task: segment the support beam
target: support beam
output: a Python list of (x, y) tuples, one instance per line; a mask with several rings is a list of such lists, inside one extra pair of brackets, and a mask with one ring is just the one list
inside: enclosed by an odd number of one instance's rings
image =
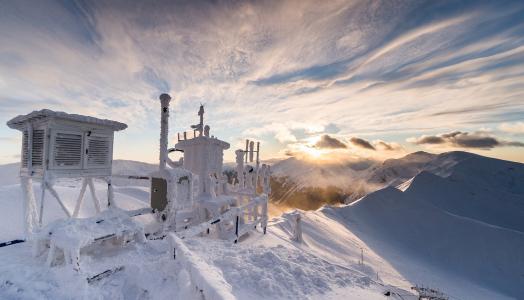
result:
[(107, 201), (108, 199), (107, 206), (110, 207), (115, 207), (114, 200), (114, 192), (112, 184), (111, 177), (105, 178), (108, 185), (107, 196)]
[(76, 205), (74, 210), (73, 215), (74, 218), (78, 217), (79, 211), (83, 201), (87, 185), (87, 180), (85, 177), (82, 181), (82, 186), (76, 202)]
[(92, 198), (96, 212), (99, 213), (101, 212), (100, 203), (96, 195), (96, 191), (94, 185), (93, 178), (90, 177), (85, 179), (87, 180), (89, 186)]
[(43, 178), (41, 184), (41, 195), (40, 200), (39, 219), (39, 224), (40, 228), (42, 226), (43, 216), (44, 207), (45, 193), (45, 178)]
[(25, 228), (25, 238), (29, 239), (32, 233), (34, 228), (37, 224), (38, 219), (37, 212), (38, 214), (37, 207), (34, 192), (32, 184), (32, 177), (20, 177), (22, 188), (24, 200), (23, 205), (25, 224), (24, 222)]
[(45, 184), (46, 188), (50, 191), (51, 195), (56, 198), (61, 207), (68, 217), (71, 217), (71, 214), (65, 206), (58, 195), (58, 194), (51, 185), (47, 182)]

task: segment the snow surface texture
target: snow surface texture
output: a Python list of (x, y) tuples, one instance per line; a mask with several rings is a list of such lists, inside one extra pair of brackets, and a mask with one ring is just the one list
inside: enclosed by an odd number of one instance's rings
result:
[[(131, 243), (123, 248), (92, 249), (82, 254), (82, 273), (77, 274), (67, 265), (58, 265), (51, 268), (45, 267), (45, 256), (32, 257), (30, 244), (26, 243), (0, 248), (0, 299), (164, 299), (166, 295), (178, 299), (199, 299), (200, 295), (190, 284), (190, 276), (182, 262), (173, 259), (166, 240), (153, 240), (144, 245)], [(267, 236), (258, 231), (235, 245), (230, 242), (200, 238), (188, 240), (188, 248), (201, 259), (221, 273), (236, 298), (243, 299), (250, 297), (254, 299), (337, 299), (341, 298), (350, 299), (342, 295), (355, 295), (356, 299), (381, 299), (384, 287), (373, 283), (370, 277), (346, 267), (331, 263), (295, 246), (286, 232), (279, 229), (277, 222), (269, 227)], [(14, 205), (20, 198), (19, 185), (2, 186), (3, 196), (7, 192), (15, 197), (1, 198), (2, 216), (19, 213), (20, 206)], [(63, 197), (67, 207), (72, 209), (79, 187), (79, 182), (57, 182), (57, 189)], [(115, 189), (115, 202), (122, 208), (133, 209), (145, 206), (144, 202), (120, 192)], [(87, 284), (86, 277), (123, 265), (124, 270), (91, 285)], [(15, 237), (22, 232), (21, 220), (18, 227), (14, 224), (6, 224), (0, 228), (11, 228), (10, 234), (1, 233), (1, 240)], [(57, 214), (44, 216), (46, 222), (64, 216), (57, 205), (49, 200), (49, 211)], [(86, 205), (80, 212), (81, 216), (93, 215), (94, 207)], [(97, 188), (102, 200), (104, 183), (97, 183)], [(91, 204), (88, 198), (85, 204)]]
[[(197, 238), (184, 241), (191, 252), (221, 275), (236, 298), (243, 299), (384, 299), (383, 292), (388, 290), (402, 295), (403, 299), (416, 299), (409, 288), (417, 283), (440, 289), (452, 299), (519, 299), (524, 292), (524, 252), (523, 213), (524, 199), (524, 165), (457, 152), (436, 156), (424, 164), (427, 172), (422, 172), (398, 188), (389, 187), (371, 194), (350, 205), (339, 207), (325, 207), (317, 211), (302, 212), (302, 242), (293, 242), (293, 214), (285, 214), (269, 223), (267, 235), (255, 231), (235, 245), (225, 241)], [(123, 248), (94, 249), (82, 255), (87, 274), (96, 274), (118, 266), (125, 266), (124, 270), (90, 285), (69, 267), (61, 265), (48, 269), (42, 257), (32, 258), (30, 244), (21, 244), (0, 248), (0, 299), (164, 299), (168, 296), (177, 299), (197, 299), (201, 296), (191, 284), (190, 276), (181, 261), (173, 260), (167, 241), (157, 240), (143, 244), (130, 243)], [(21, 190), (19, 185), (0, 186), (0, 241), (18, 238), (23, 231), (21, 212)], [(124, 209), (135, 209), (147, 206), (147, 188), (134, 186), (115, 187), (115, 202)], [(68, 208), (72, 210), (79, 188), (79, 181), (64, 181), (56, 184)], [(55, 201), (49, 201), (44, 223), (65, 216)], [(80, 213), (81, 217), (92, 216), (94, 209), (88, 198)], [(96, 182), (98, 196), (103, 204), (105, 197), (105, 184)], [(147, 217), (139, 217), (146, 227), (151, 220)], [(39, 196), (37, 184), (35, 194)]]

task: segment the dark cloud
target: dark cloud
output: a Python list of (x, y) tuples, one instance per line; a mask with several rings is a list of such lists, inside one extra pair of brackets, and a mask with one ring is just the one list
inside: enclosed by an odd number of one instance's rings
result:
[(520, 147), (524, 147), (524, 143), (516, 141), (511, 141), (507, 142), (503, 142), (503, 145), (507, 146)]
[(437, 136), (423, 136), (419, 138), (413, 143), (418, 144), (443, 144), (446, 142), (444, 138)]
[(376, 150), (376, 148), (369, 142), (363, 139), (355, 137), (352, 137), (350, 140), (353, 145), (363, 148), (371, 150)]
[(344, 149), (348, 146), (339, 140), (326, 134), (322, 136), (320, 140), (314, 145), (317, 148), (338, 149)]
[(395, 143), (389, 143), (384, 141), (378, 140), (379, 141), (374, 141), (373, 143), (376, 149), (378, 149), (388, 151), (392, 151), (401, 149), (401, 147), (399, 144)]
[(284, 153), (284, 155), (292, 157), (296, 156), (296, 152), (290, 150), (286, 150)]
[(455, 147), (486, 149), (491, 149), (495, 147), (503, 146), (524, 147), (524, 143), (516, 141), (507, 141), (501, 140), (484, 132), (476, 132), (472, 133), (457, 131), (449, 133), (432, 136), (422, 136), (418, 138), (410, 139), (408, 140), (415, 144), (422, 145), (426, 144), (433, 145), (445, 145)]

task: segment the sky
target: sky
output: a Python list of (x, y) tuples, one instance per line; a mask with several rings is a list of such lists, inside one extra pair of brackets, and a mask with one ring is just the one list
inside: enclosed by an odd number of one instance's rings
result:
[[(176, 134), (198, 122), (197, 111), (201, 103), (206, 106), (205, 122), (211, 126), (211, 134), (231, 143), (231, 149), (225, 155), (225, 160), (234, 160), (234, 150), (242, 147), (245, 137), (261, 141), (262, 158), (302, 157), (320, 160), (356, 158), (386, 159), (421, 150), (432, 152), (463, 150), (509, 160), (524, 162), (524, 1), (146, 1), (30, 1), (0, 0), (0, 124), (20, 114), (46, 108), (125, 122), (130, 127), (115, 134), (114, 158), (157, 162), (160, 117), (158, 95), (167, 92), (171, 94), (170, 145), (174, 147)], [(21, 137), (19, 132), (0, 125), (0, 163), (19, 161)]]

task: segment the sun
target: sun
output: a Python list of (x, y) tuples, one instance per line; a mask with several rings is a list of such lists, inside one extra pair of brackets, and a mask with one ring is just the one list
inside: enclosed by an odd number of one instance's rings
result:
[(311, 158), (316, 159), (321, 158), (323, 154), (323, 151), (313, 147), (307, 146), (302, 149), (305, 154)]

